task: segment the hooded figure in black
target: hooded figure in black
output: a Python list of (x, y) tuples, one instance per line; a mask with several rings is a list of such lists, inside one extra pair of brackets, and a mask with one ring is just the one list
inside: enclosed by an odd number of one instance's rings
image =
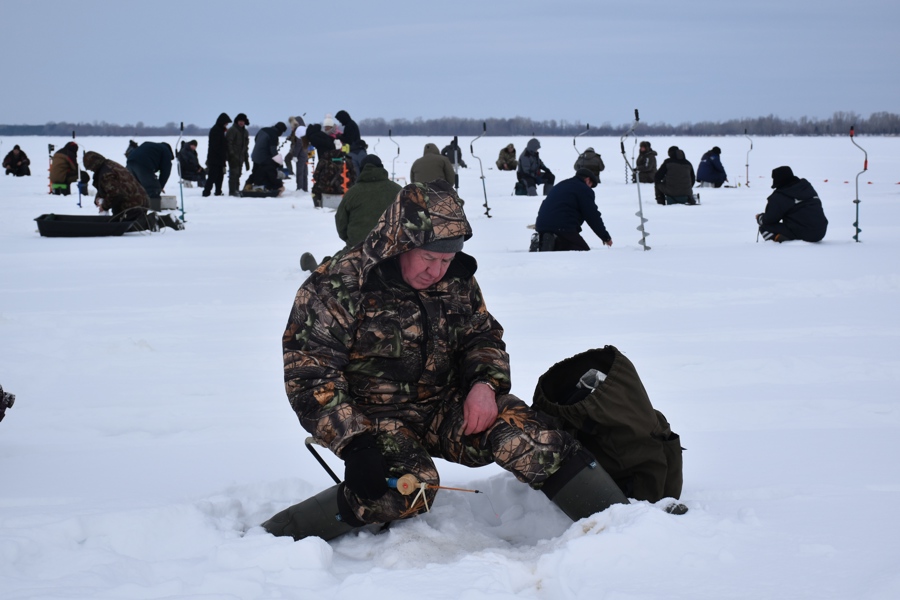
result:
[(130, 152), (127, 158), (126, 167), (142, 185), (146, 191), (149, 198), (159, 198), (170, 176), (173, 161), (175, 157), (171, 147), (168, 143), (145, 142)]
[(204, 187), (203, 196), (208, 196), (215, 185), (215, 196), (223, 196), (222, 187), (227, 159), (227, 143), (225, 135), (227, 131), (227, 125), (233, 121), (224, 111), (219, 116), (214, 126), (210, 128), (206, 163), (208, 170), (206, 185)]
[(764, 213), (756, 215), (759, 231), (765, 240), (780, 242), (798, 239), (809, 242), (820, 242), (826, 234), (828, 222), (824, 214), (822, 203), (815, 190), (807, 180), (796, 177), (789, 166), (782, 166), (772, 170), (772, 188), (776, 190), (768, 197), (767, 205)]
[(340, 110), (335, 114), (335, 118), (343, 125), (343, 131), (339, 137), (342, 143), (349, 147), (348, 154), (353, 162), (357, 172), (361, 172), (361, 162), (367, 155), (367, 144), (362, 140), (358, 125), (345, 110)]
[(287, 126), (282, 122), (278, 122), (276, 125), (262, 128), (257, 132), (251, 156), (253, 167), (251, 174), (245, 185), (251, 187), (262, 187), (271, 191), (284, 189), (278, 176), (280, 165), (276, 160), (281, 158), (278, 151), (279, 137), (287, 130)]

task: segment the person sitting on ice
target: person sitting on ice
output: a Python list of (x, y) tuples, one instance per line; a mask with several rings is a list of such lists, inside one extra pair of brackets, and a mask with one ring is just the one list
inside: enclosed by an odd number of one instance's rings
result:
[(772, 170), (772, 188), (776, 190), (768, 197), (765, 212), (756, 215), (760, 233), (765, 240), (780, 242), (795, 240), (801, 240), (809, 242), (819, 242), (825, 237), (828, 223), (821, 201), (815, 190), (807, 180), (796, 177), (789, 166), (780, 166)]
[[(329, 540), (363, 526), (411, 518), (427, 511), (434, 501), (440, 481), (434, 457), (474, 468), (495, 463), (527, 485), (544, 493), (574, 521), (629, 500), (591, 454), (569, 434), (554, 427), (547, 418), (511, 393), (510, 363), (503, 338), (503, 328), (488, 311), (475, 276), (477, 261), (461, 250), (473, 233), (461, 201), (449, 183), (439, 179), (427, 184), (410, 184), (403, 188), (362, 243), (322, 264), (298, 289), (282, 339), (285, 389), (291, 406), (307, 432), (344, 461), (345, 481), (277, 514), (262, 525), (269, 533), (298, 539), (314, 536)], [(408, 496), (391, 487), (388, 480), (410, 475), (419, 483)]]
[(576, 160), (573, 167), (576, 171), (582, 168), (586, 168), (595, 174), (598, 182), (600, 182), (600, 174), (605, 168), (605, 167), (600, 154), (596, 153), (592, 147), (588, 147)]
[[(69, 195), (71, 184), (79, 181), (78, 153), (78, 145), (74, 141), (70, 141), (52, 156), (50, 168), (50, 180), (52, 193), (56, 195)], [(81, 194), (86, 195), (87, 191), (86, 180), (90, 179), (86, 173), (82, 173), (82, 179), (79, 183)]]
[(540, 143), (536, 138), (532, 138), (526, 143), (526, 148), (520, 156), (517, 172), (517, 178), (525, 188), (527, 196), (537, 196), (537, 185), (543, 184), (543, 194), (548, 195), (555, 181), (555, 176), (542, 161), (539, 154)]
[(670, 204), (686, 204), (691, 205), (696, 204), (692, 189), (695, 182), (695, 176), (693, 166), (685, 157), (684, 152), (676, 146), (671, 146), (668, 151), (668, 157), (659, 168), (654, 178), (657, 203), (665, 205)]
[(516, 150), (514, 144), (511, 143), (500, 150), (496, 164), (497, 168), (502, 171), (515, 171), (518, 166), (518, 161), (516, 157)]
[(712, 149), (703, 154), (700, 162), (698, 166), (696, 180), (703, 187), (709, 187), (720, 188), (727, 180), (727, 175), (720, 158), (721, 150), (718, 146), (714, 146)]
[(190, 182), (197, 182), (198, 187), (204, 187), (206, 180), (206, 170), (200, 166), (197, 150), (198, 143), (197, 140), (192, 140), (186, 143), (184, 141), (177, 154), (182, 180), (186, 182), (186, 187), (192, 187)]
[(638, 179), (640, 183), (654, 183), (654, 179), (657, 172), (657, 162), (656, 160), (657, 152), (651, 148), (651, 143), (648, 141), (641, 141), (639, 147), (639, 152), (636, 164), (636, 168), (638, 172)]
[(441, 155), (436, 145), (430, 142), (425, 144), (423, 151), (423, 155), (414, 161), (411, 166), (410, 173), (410, 181), (414, 183), (428, 183), (437, 179), (441, 179), (450, 183), (454, 183), (455, 177), (453, 166), (447, 157)]
[(6, 156), (3, 161), (2, 165), (5, 169), (5, 174), (19, 177), (32, 175), (29, 168), (30, 160), (24, 151), (22, 151), (19, 145), (15, 145), (11, 151)]

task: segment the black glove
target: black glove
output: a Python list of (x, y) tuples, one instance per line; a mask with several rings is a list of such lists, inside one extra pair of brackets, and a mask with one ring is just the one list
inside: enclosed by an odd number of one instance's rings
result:
[(389, 489), (386, 481), (387, 473), (385, 461), (383, 456), (377, 445), (373, 434), (367, 432), (354, 437), (343, 450), (342, 457), (345, 463), (345, 485), (362, 500), (375, 500), (384, 495)]

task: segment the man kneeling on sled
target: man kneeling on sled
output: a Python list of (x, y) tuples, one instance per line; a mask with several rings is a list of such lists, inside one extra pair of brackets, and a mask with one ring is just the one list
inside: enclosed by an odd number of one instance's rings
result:
[[(495, 462), (532, 488), (541, 490), (574, 521), (628, 500), (591, 454), (565, 432), (553, 428), (547, 418), (510, 393), (510, 368), (500, 325), (487, 310), (474, 275), (478, 263), (461, 249), (472, 233), (460, 200), (448, 182), (437, 180), (427, 184), (417, 183), (404, 187), (362, 244), (340, 253), (321, 265), (298, 290), (283, 339), (285, 385), (289, 399), (304, 428), (345, 462), (345, 481), (277, 514), (262, 525), (271, 533), (300, 539), (314, 535), (328, 540), (359, 527), (412, 517), (428, 510), (440, 481), (432, 456), (476, 468)], [(403, 494), (389, 486), (388, 480), (410, 474), (426, 485), (419, 494)]]

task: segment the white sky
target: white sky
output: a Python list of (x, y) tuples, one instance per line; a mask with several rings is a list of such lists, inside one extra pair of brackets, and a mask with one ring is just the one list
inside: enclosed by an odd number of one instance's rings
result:
[(358, 121), (365, 118), (514, 117), (620, 124), (631, 121), (635, 107), (645, 122), (681, 122), (775, 115), (786, 118), (829, 117), (836, 111), (898, 112), (900, 40), (895, 30), (900, 18), (899, 3), (870, 0), (763, 0), (735, 3), (692, 0), (627, 2), (506, 0), (441, 2), (346, 0), (342, 2), (157, 0), (152, 3), (93, 0), (78, 2), (45, 1), (4, 3), (0, 55), (4, 57), (0, 117), (2, 124), (41, 124), (52, 121), (164, 124), (171, 121), (210, 126), (220, 112), (247, 112), (252, 123), (265, 125), (305, 111), (313, 122), (344, 108)]

